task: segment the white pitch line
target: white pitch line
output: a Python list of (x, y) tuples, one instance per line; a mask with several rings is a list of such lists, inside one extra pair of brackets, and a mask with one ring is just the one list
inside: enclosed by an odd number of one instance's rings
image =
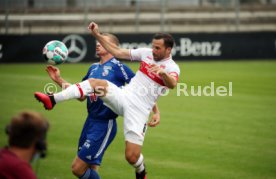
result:
[(34, 80), (40, 80), (47, 81), (51, 80), (50, 78), (45, 75), (45, 76), (30, 75), (20, 74), (6, 73), (4, 74), (0, 74), (0, 78), (3, 78), (1, 79), (5, 78), (12, 79), (10, 78), (17, 79), (22, 79), (27, 80), (25, 79)]

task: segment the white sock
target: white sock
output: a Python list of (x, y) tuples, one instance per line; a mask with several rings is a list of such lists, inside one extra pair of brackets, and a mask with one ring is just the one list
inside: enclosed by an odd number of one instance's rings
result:
[(79, 98), (83, 96), (87, 96), (89, 94), (93, 92), (93, 90), (88, 80), (86, 80), (84, 81), (70, 86), (64, 90), (58, 93), (56, 93), (53, 95), (56, 103), (58, 103), (67, 100), (71, 99), (75, 99)]
[(137, 173), (141, 173), (145, 168), (144, 163), (144, 158), (142, 154), (140, 154), (140, 156), (136, 163), (134, 164), (133, 165), (133, 166), (136, 170)]

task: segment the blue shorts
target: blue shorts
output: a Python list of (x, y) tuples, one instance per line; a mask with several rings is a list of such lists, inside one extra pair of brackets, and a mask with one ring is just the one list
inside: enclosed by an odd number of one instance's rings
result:
[(78, 151), (78, 157), (81, 159), (85, 162), (91, 165), (100, 165), (105, 151), (110, 144), (112, 142), (116, 135), (117, 130), (117, 126), (116, 119), (104, 120), (93, 120), (89, 118), (87, 118), (85, 123), (79, 140)]

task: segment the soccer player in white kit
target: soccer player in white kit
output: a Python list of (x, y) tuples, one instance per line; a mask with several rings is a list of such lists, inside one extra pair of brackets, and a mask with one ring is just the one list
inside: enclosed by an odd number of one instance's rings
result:
[[(135, 169), (137, 179), (146, 179), (146, 172), (144, 162), (144, 158), (141, 152), (142, 147), (147, 126), (147, 121), (149, 117), (151, 110), (155, 111), (155, 104), (159, 96), (163, 94), (168, 88), (173, 89), (177, 84), (180, 73), (180, 70), (177, 64), (172, 60), (171, 51), (174, 45), (174, 41), (171, 35), (166, 33), (156, 33), (152, 40), (152, 49), (148, 48), (130, 49), (123, 49), (107, 41), (100, 32), (97, 23), (91, 22), (88, 27), (94, 37), (101, 43), (104, 48), (117, 58), (122, 59), (128, 59), (132, 61), (140, 61), (140, 68), (127, 86), (121, 89), (109, 81), (92, 78), (74, 85), (72, 85), (66, 89), (56, 94), (49, 95), (38, 92), (35, 93), (35, 97), (41, 102), (43, 103), (46, 109), (51, 110), (55, 104), (66, 100), (78, 98), (95, 93), (99, 95), (106, 105), (112, 109), (116, 113), (124, 117), (124, 131), (126, 147), (125, 150), (125, 155), (126, 159)], [(150, 121), (155, 125), (155, 121)]]

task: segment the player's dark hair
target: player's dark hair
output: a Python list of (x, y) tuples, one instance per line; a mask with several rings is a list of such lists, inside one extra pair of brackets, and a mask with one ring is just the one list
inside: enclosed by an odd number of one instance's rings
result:
[(45, 118), (40, 114), (36, 112), (32, 111), (24, 111), (13, 117), (12, 116), (11, 122), (7, 127), (7, 132), (9, 136), (9, 141), (8, 141), (10, 146), (14, 146), (22, 148), (29, 148), (34, 142), (37, 150), (46, 150), (46, 134), (49, 127), (49, 124)]
[(168, 33), (156, 33), (153, 37), (153, 39), (160, 40), (158, 39), (162, 39), (164, 40), (164, 44), (166, 48), (171, 47), (169, 48), (173, 48), (175, 42), (173, 36)]
[(117, 45), (118, 47), (120, 44), (119, 39), (117, 38), (118, 37), (113, 34), (107, 33), (102, 33), (102, 35), (107, 36), (111, 39), (111, 41)]

